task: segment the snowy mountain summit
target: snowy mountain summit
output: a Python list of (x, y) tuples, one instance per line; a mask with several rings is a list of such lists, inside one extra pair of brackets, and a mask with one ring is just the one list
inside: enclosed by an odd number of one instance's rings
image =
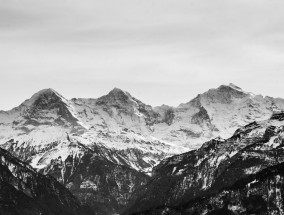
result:
[[(84, 202), (96, 202), (99, 196), (108, 196), (104, 203), (116, 201), (114, 208), (108, 206), (101, 210), (116, 212), (126, 205), (130, 197), (129, 193), (134, 192), (136, 188), (147, 182), (147, 174), (151, 174), (152, 168), (158, 164), (162, 159), (198, 148), (205, 142), (215, 138), (226, 139), (232, 136), (237, 129), (255, 121), (268, 120), (274, 112), (284, 110), (284, 100), (248, 93), (233, 84), (221, 86), (198, 95), (193, 99), (176, 107), (165, 106), (153, 107), (144, 103), (125, 91), (115, 88), (106, 95), (95, 99), (75, 98), (68, 100), (53, 89), (41, 90), (23, 103), (9, 111), (0, 111), (0, 141), (1, 147), (9, 151), (15, 156), (28, 163), (42, 173), (51, 175), (66, 186), (80, 199)], [(89, 193), (87, 199), (82, 197), (81, 193)], [(105, 166), (111, 172), (106, 172)], [(111, 177), (113, 182), (108, 181)], [(97, 207), (95, 203), (92, 207)]]
[[(116, 151), (130, 150), (139, 151), (141, 157), (134, 156), (127, 158), (130, 167), (142, 170), (149, 169), (161, 159), (166, 156), (187, 151), (198, 147), (204, 142), (216, 137), (228, 138), (240, 127), (254, 121), (268, 119), (275, 111), (284, 109), (284, 100), (271, 98), (246, 92), (232, 83), (228, 85), (222, 85), (215, 89), (211, 89), (199, 95), (190, 101), (177, 107), (163, 106), (153, 108), (137, 99), (128, 92), (115, 88), (106, 95), (96, 99), (83, 99), (79, 98), (68, 100), (53, 89), (43, 89), (14, 109), (0, 112), (0, 126), (1, 132), (0, 143), (4, 144), (13, 139), (18, 142), (17, 147), (23, 144), (29, 144), (29, 147), (34, 146), (41, 150), (51, 143), (57, 141), (61, 142), (68, 141), (67, 137), (71, 137), (86, 145), (100, 144), (109, 149)], [(136, 159), (140, 159), (143, 164), (138, 164)], [(113, 159), (120, 164), (120, 159)]]

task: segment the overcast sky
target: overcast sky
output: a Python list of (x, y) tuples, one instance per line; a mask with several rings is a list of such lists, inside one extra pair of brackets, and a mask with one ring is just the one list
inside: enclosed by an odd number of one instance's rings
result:
[(36, 92), (45, 88), (53, 88), (67, 98), (78, 97), (98, 97), (108, 93), (112, 88), (117, 87), (127, 91), (144, 102), (155, 106), (163, 104), (176, 105), (190, 100), (199, 93), (223, 84), (233, 83), (250, 92), (284, 98), (284, 0), (142, 0), (0, 0), (0, 109), (6, 110), (16, 106)]

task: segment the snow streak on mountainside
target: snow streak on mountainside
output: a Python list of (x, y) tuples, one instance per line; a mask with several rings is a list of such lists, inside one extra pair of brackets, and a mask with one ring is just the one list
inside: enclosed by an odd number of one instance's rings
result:
[[(130, 194), (147, 182), (148, 177), (145, 173), (149, 174), (154, 166), (167, 157), (197, 148), (204, 142), (217, 137), (228, 138), (240, 127), (256, 120), (266, 120), (274, 113), (284, 109), (284, 100), (247, 93), (235, 85), (223, 85), (216, 89), (211, 89), (188, 102), (177, 107), (162, 106), (154, 108), (131, 96), (128, 92), (115, 88), (106, 95), (96, 99), (86, 99), (76, 98), (68, 100), (52, 89), (46, 89), (37, 93), (17, 107), (9, 111), (0, 111), (0, 145), (21, 159), (28, 162), (39, 171), (46, 174), (51, 174), (68, 187), (83, 202), (95, 201), (93, 208), (97, 209), (97, 205), (101, 201), (104, 206), (100, 209), (103, 214), (121, 211), (130, 199)], [(102, 171), (96, 172), (94, 164), (109, 168), (111, 172)], [(82, 199), (80, 192), (87, 187), (89, 198)], [(109, 184), (108, 178), (112, 178), (113, 190), (105, 189)], [(82, 172), (82, 163), (92, 170)], [(109, 202), (116, 202), (113, 208), (108, 207)], [(95, 173), (96, 177), (89, 177)], [(108, 196), (108, 198), (101, 198), (101, 196)]]

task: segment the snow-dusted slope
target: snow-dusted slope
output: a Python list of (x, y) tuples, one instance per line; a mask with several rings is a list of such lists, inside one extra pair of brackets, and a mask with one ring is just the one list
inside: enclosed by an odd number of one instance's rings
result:
[(128, 92), (115, 88), (106, 95), (96, 99), (74, 99), (68, 100), (52, 89), (46, 89), (37, 93), (17, 107), (8, 112), (0, 111), (0, 143), (10, 148), (8, 140), (13, 139), (14, 146), (13, 150), (25, 148), (23, 156), (28, 157), (33, 167), (42, 168), (48, 163), (39, 162), (42, 156), (55, 158), (61, 155), (62, 159), (75, 152), (71, 146), (69, 151), (63, 146), (70, 144), (70, 137), (88, 147), (97, 145), (105, 147), (112, 152), (113, 156), (107, 158), (118, 164), (126, 164), (137, 170), (149, 171), (161, 159), (167, 156), (184, 152), (199, 147), (201, 143), (217, 137), (227, 138), (231, 136), (236, 129), (256, 120), (266, 120), (275, 112), (284, 108), (284, 100), (248, 93), (231, 83), (230, 85), (223, 85), (216, 89), (212, 89), (199, 95), (188, 103), (182, 104), (175, 108), (164, 105), (159, 107), (152, 108), (132, 96)]

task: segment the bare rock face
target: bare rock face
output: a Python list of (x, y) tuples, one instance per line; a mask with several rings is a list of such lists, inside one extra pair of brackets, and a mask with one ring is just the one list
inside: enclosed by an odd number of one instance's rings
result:
[(117, 88), (112, 89), (108, 94), (97, 99), (96, 104), (96, 105), (101, 106), (109, 113), (112, 115), (115, 114), (112, 110), (112, 108), (114, 108), (118, 111), (118, 115), (122, 113), (126, 115), (130, 115), (132, 118), (135, 117), (143, 116), (143, 117), (145, 121), (146, 125), (153, 125), (153, 124), (158, 122), (160, 115), (154, 111), (150, 105), (147, 105), (143, 103), (139, 100), (133, 97), (127, 92)]
[(195, 114), (193, 116), (191, 120), (192, 123), (195, 124), (201, 124), (206, 123), (211, 124), (210, 119), (210, 118), (207, 111), (206, 110), (203, 106), (201, 106), (199, 112), (198, 112)]
[(124, 214), (282, 214), (284, 206), (282, 201), (283, 197), (284, 173), (283, 169), (284, 157), (284, 135), (284, 124), (279, 113), (266, 121), (254, 122), (237, 130), (233, 136), (227, 140), (215, 139), (205, 143), (200, 149), (166, 159), (154, 168), (154, 172), (153, 177), (150, 182), (133, 194), (135, 199)]
[(57, 125), (69, 127), (75, 126), (79, 126), (77, 123), (78, 121), (72, 114), (69, 109), (68, 105), (65, 98), (64, 98), (59, 94), (55, 91), (51, 89), (46, 89), (40, 91), (32, 96), (29, 100), (27, 100), (23, 103), (17, 108), (20, 113), (13, 122), (16, 127), (20, 125), (27, 128), (30, 125), (34, 126), (43, 125)]
[(245, 97), (247, 97), (247, 93), (246, 93), (240, 88), (232, 84), (228, 85), (221, 85), (219, 88), (210, 90), (202, 95), (202, 96), (207, 98), (210, 101), (214, 103), (228, 104), (232, 103), (234, 99), (241, 99)]
[(73, 215), (80, 214), (89, 215), (94, 214), (89, 207), (81, 205), (77, 199), (63, 186), (53, 178), (49, 176), (44, 176), (38, 173), (27, 164), (14, 157), (8, 152), (0, 148), (0, 201), (0, 213), (5, 214), (38, 215), (42, 214), (53, 215), (59, 214), (58, 215), (64, 214), (68, 215), (75, 214)]

